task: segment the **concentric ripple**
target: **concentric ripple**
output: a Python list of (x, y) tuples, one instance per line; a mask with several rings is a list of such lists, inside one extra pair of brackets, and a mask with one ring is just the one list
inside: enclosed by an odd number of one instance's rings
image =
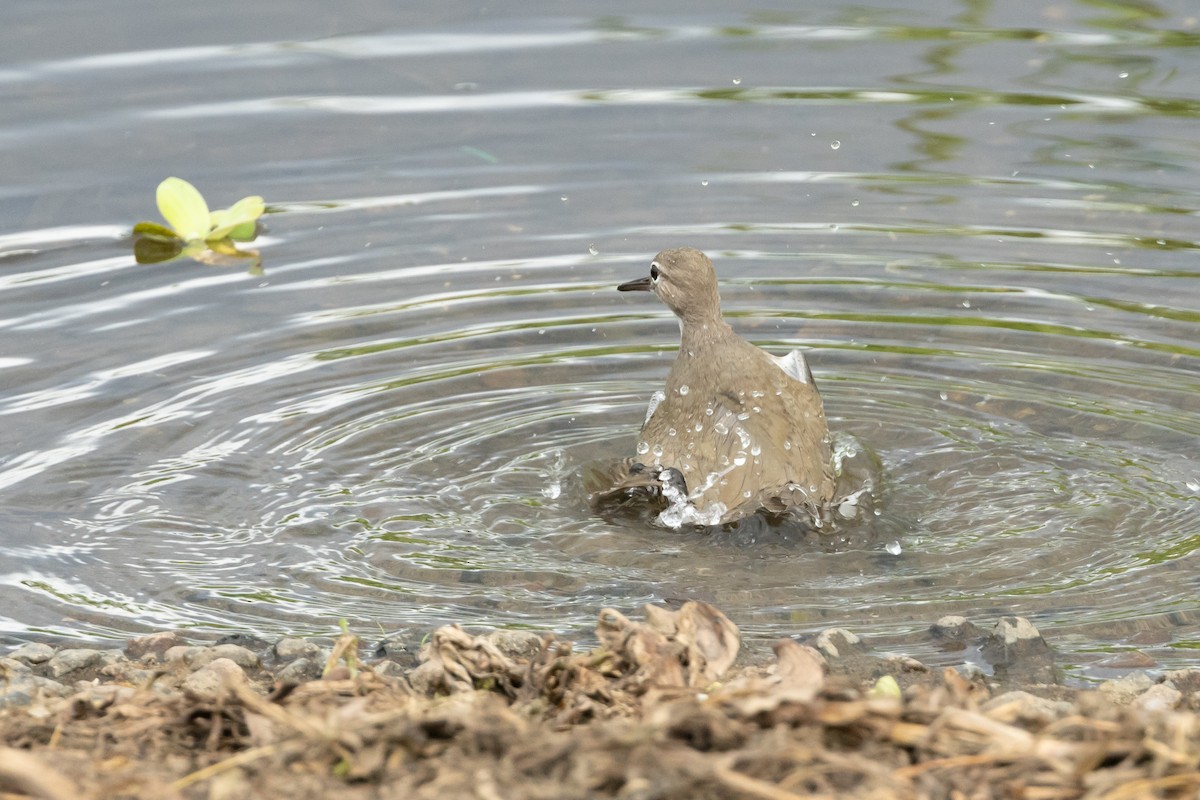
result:
[[(482, 23), (446, 7), (435, 29), (341, 17), (318, 25), (297, 14), (231, 41), (227, 26), (192, 28), (180, 47), (53, 39), (59, 55), (10, 38), (0, 73), (0, 153), (12, 170), (0, 195), (0, 422), (0, 635), (110, 637), (173, 626), (198, 635), (329, 633), (342, 618), (361, 631), (461, 622), (585, 633), (599, 607), (695, 597), (717, 603), (756, 641), (841, 624), (926, 657), (919, 633), (941, 614), (1031, 616), (1084, 678), (1107, 651), (1144, 646), (1161, 665), (1183, 664), (1200, 639), (1196, 607), (1200, 518), (1200, 347), (1196, 347), (1200, 162), (1195, 142), (1194, 34), (1155, 15), (1027, 20), (1013, 9), (895, 26), (912, 11), (833, 4), (805, 15), (665, 8), (655, 18), (570, 16), (530, 20), (507, 8)], [(882, 476), (862, 518), (803, 535), (757, 520), (719, 531), (679, 530), (594, 513), (581, 477), (591, 465), (632, 454), (647, 398), (662, 385), (679, 337), (674, 318), (651, 297), (616, 294), (661, 248), (702, 247), (717, 263), (727, 318), (744, 336), (776, 353), (805, 346), (833, 428)], [(152, 213), (153, 185), (171, 173), (190, 178), (218, 205), (252, 192), (268, 198), (262, 275), (187, 263), (138, 267), (129, 254), (129, 224)], [(126, 29), (153, 30), (153, 15)]]

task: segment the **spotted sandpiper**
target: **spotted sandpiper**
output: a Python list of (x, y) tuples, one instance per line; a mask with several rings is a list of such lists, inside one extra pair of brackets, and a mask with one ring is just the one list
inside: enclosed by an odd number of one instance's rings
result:
[(626, 487), (659, 489), (670, 500), (679, 520), (708, 524), (731, 522), (765, 508), (768, 512), (804, 511), (816, 518), (833, 497), (834, 479), (829, 436), (822, 401), (805, 360), (799, 350), (778, 358), (742, 339), (722, 318), (716, 274), (709, 257), (694, 248), (662, 250), (651, 263), (649, 276), (618, 285), (619, 291), (652, 291), (676, 314), (681, 326), (681, 346), (657, 402), (651, 402), (627, 476), (621, 480)]

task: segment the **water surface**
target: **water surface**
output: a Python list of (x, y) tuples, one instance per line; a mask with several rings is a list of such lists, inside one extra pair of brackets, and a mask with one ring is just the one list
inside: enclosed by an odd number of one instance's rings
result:
[[(1030, 616), (1079, 676), (1110, 651), (1139, 645), (1165, 666), (1188, 664), (1198, 639), (1198, 268), (1200, 23), (1186, 4), (1144, 3), (1120, 9), (1077, 1), (1036, 9), (986, 3), (826, 5), (791, 13), (752, 4), (667, 4), (655, 12), (557, 3), (480, 11), (450, 2), (419, 14), (372, 2), (335, 11), (320, 4), (207, 5), (193, 12), (117, 1), (103, 19), (55, 2), (6, 9), (0, 35), (0, 417), (0, 630), (12, 640), (48, 635), (106, 639), (175, 626), (199, 636), (329, 632), (340, 617), (364, 631), (455, 621), (580, 634), (600, 607), (693, 597), (717, 603), (755, 640), (843, 625), (934, 661), (915, 635), (942, 614)], [(599, 518), (585, 505), (577, 474), (589, 461), (631, 454), (648, 396), (661, 385), (679, 335), (673, 317), (649, 296), (618, 296), (614, 284), (644, 274), (655, 251), (680, 244), (704, 248), (718, 265), (727, 317), (747, 338), (776, 352), (806, 346), (833, 427), (878, 455), (885, 473), (876, 517), (831, 536), (707, 535)], [(153, 187), (168, 174), (188, 178), (218, 206), (255, 192), (269, 201), (261, 273), (189, 263), (137, 266), (126, 234), (134, 221), (154, 217)]]

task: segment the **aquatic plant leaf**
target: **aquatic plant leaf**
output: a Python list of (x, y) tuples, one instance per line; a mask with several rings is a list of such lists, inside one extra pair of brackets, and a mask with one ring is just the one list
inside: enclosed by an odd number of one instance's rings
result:
[(211, 229), (209, 210), (206, 202), (197, 189), (186, 181), (176, 177), (169, 177), (159, 184), (156, 194), (157, 205), (163, 217), (180, 238), (189, 241), (206, 239)]
[(245, 242), (251, 241), (257, 236), (258, 230), (258, 225), (256, 221), (254, 222), (247, 222), (237, 226), (228, 232), (228, 237), (234, 241)]
[(209, 215), (210, 229), (207, 235), (207, 239), (222, 239), (230, 236), (235, 229), (242, 233), (247, 225), (254, 225), (265, 209), (263, 198), (259, 196), (249, 196), (240, 200), (228, 209), (216, 210)]
[(140, 264), (155, 264), (172, 260), (182, 255), (184, 248), (184, 241), (174, 236), (168, 239), (161, 238), (154, 236), (141, 236), (134, 242), (134, 253), (136, 262)]
[(133, 235), (147, 237), (165, 242), (174, 241), (178, 241), (179, 238), (175, 231), (168, 227), (161, 224), (149, 221), (143, 221), (136, 224), (133, 228)]

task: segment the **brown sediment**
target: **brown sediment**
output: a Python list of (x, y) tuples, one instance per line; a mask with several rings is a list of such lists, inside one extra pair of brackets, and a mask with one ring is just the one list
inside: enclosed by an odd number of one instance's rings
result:
[(446, 626), (431, 634), (417, 667), (401, 671), (394, 662), (360, 663), (356, 638), (344, 635), (316, 666), (325, 677), (283, 681), (238, 648), (174, 648), (158, 653), (131, 648), (142, 660), (113, 663), (64, 697), (34, 696), (27, 705), (0, 710), (0, 797), (7, 798), (366, 798), (762, 798), (1086, 798), (1195, 797), (1200, 790), (1200, 718), (1193, 708), (1197, 674), (1180, 674), (1175, 694), (1122, 705), (1102, 693), (1054, 688), (1055, 699), (999, 688), (982, 677), (926, 669), (911, 659), (876, 660), (871, 676), (883, 671), (901, 683), (841, 673), (830, 647), (846, 650), (849, 640), (832, 637), (809, 646), (786, 639), (776, 644), (773, 664), (730, 669), (738, 652), (737, 627), (713, 606), (692, 602), (673, 612), (651, 606), (640, 623), (610, 608), (600, 612), (596, 648), (584, 651), (550, 637), (510, 641)]

